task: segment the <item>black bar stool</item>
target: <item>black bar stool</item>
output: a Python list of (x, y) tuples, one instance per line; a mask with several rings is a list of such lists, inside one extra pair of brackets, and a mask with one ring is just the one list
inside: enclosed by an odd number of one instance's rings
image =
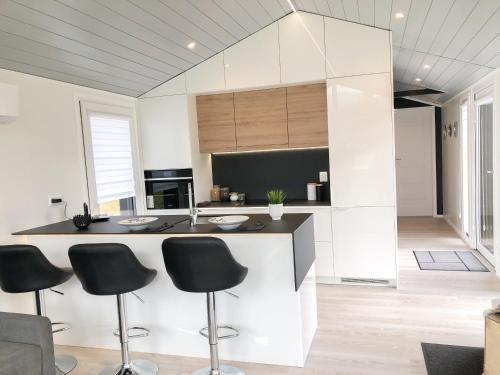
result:
[[(45, 300), (44, 295), (46, 288), (60, 294), (64, 293), (52, 290), (52, 288), (65, 282), (71, 278), (73, 274), (72, 268), (60, 268), (53, 265), (43, 254), (37, 247), (30, 245), (9, 245), (5, 246), (0, 246), (0, 286), (3, 291), (9, 293), (19, 293), (34, 292), (35, 296), (36, 314), (42, 316), (46, 316)], [(58, 371), (63, 374), (67, 374), (73, 370), (77, 365), (77, 361), (75, 357), (68, 355), (58, 355), (55, 359), (55, 364)], [(53, 334), (71, 329), (69, 325), (61, 322), (53, 322)]]
[[(114, 334), (120, 338), (122, 363), (112, 368), (107, 368), (101, 371), (99, 375), (155, 375), (158, 371), (158, 366), (147, 360), (130, 360), (128, 344), (130, 338), (145, 337), (149, 336), (149, 330), (141, 327), (128, 327), (126, 315), (126, 293), (131, 293), (151, 283), (156, 276), (157, 271), (143, 266), (128, 246), (116, 243), (98, 243), (96, 244), (82, 244), (72, 246), (69, 250), (69, 257), (75, 273), (82, 284), (84, 290), (93, 295), (104, 296), (116, 295), (117, 300), (119, 329)], [(131, 330), (143, 332), (136, 334), (129, 334)]]
[[(237, 262), (233, 257), (225, 242), (215, 237), (174, 237), (165, 240), (162, 245), (162, 250), (166, 269), (176, 287), (182, 291), (194, 293), (206, 293), (207, 299), (208, 334), (210, 349), (210, 357), (211, 367), (198, 370), (192, 375), (245, 375), (243, 371), (233, 366), (219, 366), (218, 349), (218, 339), (236, 336), (218, 336), (218, 330), (223, 327), (217, 326), (215, 299), (215, 292), (229, 289), (238, 285), (245, 279), (248, 269)], [(205, 336), (202, 329), (200, 333)], [(223, 328), (232, 328), (226, 326)]]

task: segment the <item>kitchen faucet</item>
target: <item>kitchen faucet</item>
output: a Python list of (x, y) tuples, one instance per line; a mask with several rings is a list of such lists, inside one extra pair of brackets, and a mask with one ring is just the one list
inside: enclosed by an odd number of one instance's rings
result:
[(192, 227), (196, 226), (197, 222), (198, 213), (200, 212), (197, 208), (193, 206), (193, 197), (192, 184), (188, 182), (188, 187), (189, 207), (189, 211), (191, 219), (190, 222), (191, 227)]

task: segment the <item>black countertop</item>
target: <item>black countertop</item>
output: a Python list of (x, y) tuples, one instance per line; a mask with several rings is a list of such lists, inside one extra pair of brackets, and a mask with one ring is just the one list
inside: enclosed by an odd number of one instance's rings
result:
[[(222, 208), (245, 207), (267, 207), (268, 203), (265, 201), (255, 201), (246, 203), (238, 202), (211, 202), (207, 205), (202, 204), (198, 204), (199, 209), (208, 208)], [(320, 201), (298, 200), (284, 202), (284, 206), (293, 207), (327, 207), (331, 206), (331, 201)]]
[[(129, 217), (111, 217), (109, 221), (103, 222), (93, 223), (85, 230), (78, 230), (70, 220), (13, 233), (13, 235), (112, 235), (124, 234), (135, 235), (160, 234), (212, 234), (233, 233), (243, 234), (247, 233), (278, 234), (293, 234), (312, 214), (284, 214), (281, 221), (273, 221), (268, 214), (256, 214), (245, 215), (251, 218), (236, 230), (226, 231), (222, 230), (215, 225), (202, 223), (210, 216), (199, 216), (198, 224), (194, 227), (190, 226), (189, 216), (185, 215), (160, 215), (154, 216), (160, 218), (156, 222), (152, 223), (150, 228), (142, 231), (131, 231), (127, 228), (118, 224), (119, 221)], [(258, 223), (261, 223), (265, 225), (263, 229), (256, 231), (249, 230)], [(160, 231), (158, 229), (166, 223), (175, 224), (172, 228)]]

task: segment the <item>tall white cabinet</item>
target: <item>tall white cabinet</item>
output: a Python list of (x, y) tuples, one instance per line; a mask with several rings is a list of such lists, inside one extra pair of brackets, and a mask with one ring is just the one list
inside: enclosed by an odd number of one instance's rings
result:
[[(390, 32), (332, 19), (325, 18), (325, 32), (328, 109), (331, 180), (333, 261), (335, 278), (347, 282), (358, 281), (370, 283), (388, 282), (393, 285), (397, 278), (396, 251), (397, 247), (393, 107), (393, 101)], [(345, 35), (349, 36), (347, 45)]]

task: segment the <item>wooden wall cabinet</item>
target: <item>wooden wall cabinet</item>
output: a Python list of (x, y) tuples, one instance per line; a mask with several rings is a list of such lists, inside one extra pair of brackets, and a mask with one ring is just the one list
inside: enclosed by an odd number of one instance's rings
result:
[(199, 133), (200, 152), (205, 153), (311, 147), (321, 147), (328, 146), (328, 129), (326, 83), (297, 86), (223, 94), (197, 96), (197, 109)]
[(290, 148), (307, 147), (317, 147), (328, 146), (328, 131), (327, 108), (326, 83), (315, 84), (287, 87), (288, 130)]
[(288, 147), (287, 113), (286, 98), (286, 88), (271, 89), (234, 93), (234, 106), (236, 125), (237, 150), (241, 151), (248, 150), (271, 149), (284, 148)]
[(233, 93), (222, 94), (199, 96), (196, 99), (200, 152), (204, 153), (221, 152), (236, 151), (235, 117), (234, 106)]

